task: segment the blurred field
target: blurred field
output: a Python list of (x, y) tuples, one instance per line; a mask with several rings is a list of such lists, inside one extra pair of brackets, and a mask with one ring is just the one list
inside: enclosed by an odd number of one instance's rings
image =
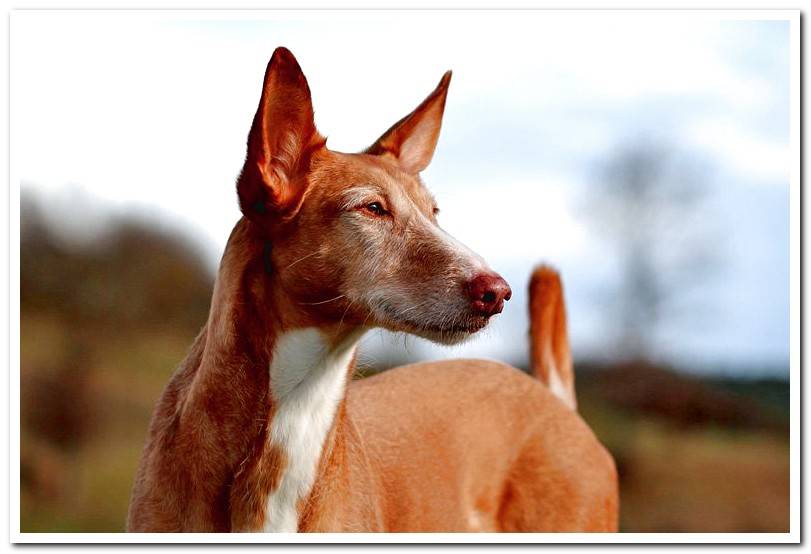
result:
[[(89, 243), (66, 242), (38, 217), (34, 206), (24, 206), (21, 252), (21, 531), (122, 531), (132, 482), (153, 404), (205, 319), (213, 277), (190, 245), (173, 235), (135, 221), (124, 222)], [(582, 363), (577, 367), (581, 413), (616, 457), (621, 477), (622, 527), (623, 531), (788, 531), (789, 511), (788, 383), (780, 381), (751, 382), (687, 377), (673, 371), (641, 364), (613, 367)]]
[[(621, 484), (621, 527), (623, 531), (654, 532), (789, 532), (789, 473), (788, 410), (759, 399), (763, 390), (789, 386), (778, 381), (732, 382), (732, 386), (744, 392), (730, 393), (727, 384), (712, 384), (682, 377), (659, 369), (647, 368), (655, 378), (638, 376), (638, 369), (604, 369), (599, 373), (580, 375), (580, 412), (616, 458)], [(645, 390), (646, 405), (642, 406), (603, 387), (607, 380), (613, 380), (614, 388), (626, 391), (635, 387)], [(687, 394), (673, 394), (679, 383), (687, 390)]]

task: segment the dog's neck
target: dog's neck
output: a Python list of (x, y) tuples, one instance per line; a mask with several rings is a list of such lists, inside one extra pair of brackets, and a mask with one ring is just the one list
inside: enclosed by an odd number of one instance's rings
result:
[[(189, 397), (202, 405), (218, 403), (223, 394), (242, 394), (251, 401), (239, 403), (227, 398), (231, 410), (243, 410), (241, 421), (262, 421), (245, 443), (244, 456), (235, 472), (229, 503), (232, 530), (298, 531), (299, 518), (314, 487), (320, 461), (331, 451), (336, 439), (336, 418), (350, 378), (354, 354), (363, 330), (349, 327), (339, 329), (313, 325), (274, 284), (273, 268), (268, 266), (266, 243), (247, 220), (242, 220), (231, 235), (221, 265), (214, 291), (201, 364)], [(264, 390), (234, 390), (234, 385), (245, 378), (240, 372), (254, 373), (247, 386), (262, 386)]]

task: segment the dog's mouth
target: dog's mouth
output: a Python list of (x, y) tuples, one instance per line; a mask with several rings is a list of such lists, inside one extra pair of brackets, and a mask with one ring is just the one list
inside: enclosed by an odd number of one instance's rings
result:
[(429, 321), (419, 321), (404, 314), (399, 310), (387, 303), (382, 303), (378, 306), (385, 314), (390, 330), (407, 332), (443, 344), (456, 344), (467, 339), (487, 326), (490, 318), (483, 316), (466, 314), (455, 317), (442, 317), (444, 321), (440, 324)]

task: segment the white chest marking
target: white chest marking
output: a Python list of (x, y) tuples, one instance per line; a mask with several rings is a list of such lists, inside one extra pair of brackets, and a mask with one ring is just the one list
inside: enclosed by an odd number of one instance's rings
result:
[(323, 336), (315, 327), (284, 333), (277, 339), (270, 368), (271, 391), (276, 407), (271, 423), (269, 441), (283, 449), (287, 462), (277, 487), (270, 494), (266, 502), (264, 532), (297, 532), (298, 525), (297, 503), (311, 491), (326, 437), (332, 425), (337, 408), (344, 394), (348, 368), (361, 333), (355, 333), (330, 349)]

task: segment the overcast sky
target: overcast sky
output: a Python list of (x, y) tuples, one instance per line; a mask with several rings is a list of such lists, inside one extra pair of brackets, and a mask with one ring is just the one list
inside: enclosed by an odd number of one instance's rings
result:
[[(605, 347), (607, 318), (598, 299), (615, 263), (583, 209), (599, 165), (620, 145), (633, 140), (665, 141), (707, 166), (705, 219), (711, 222), (721, 264), (695, 291), (694, 305), (662, 327), (661, 355), (699, 371), (722, 364), (786, 364), (789, 350), (789, 24), (784, 21), (720, 21), (718, 13), (699, 16), (672, 12), (586, 14), (582, 12), (235, 12), (13, 12), (12, 16), (12, 179), (48, 198), (56, 211), (79, 192), (121, 211), (143, 211), (198, 239), (214, 267), (230, 230), (239, 216), (233, 182), (243, 162), (245, 138), (257, 103), (265, 66), (275, 46), (286, 45), (296, 54), (312, 89), (317, 124), (332, 149), (357, 152), (420, 102), (447, 69), (454, 69), (442, 134), (432, 166), (422, 175), (443, 208), (439, 224), (486, 258), (514, 286), (514, 298), (486, 335), (460, 347), (435, 349), (415, 339), (407, 342), (410, 353), (420, 356), (486, 356), (516, 361), (526, 356), (526, 282), (532, 265), (544, 259), (563, 270), (575, 356), (598, 356)], [(58, 219), (77, 232), (94, 232), (79, 214), (61, 212)], [(370, 339), (369, 355), (402, 348), (404, 340)]]

